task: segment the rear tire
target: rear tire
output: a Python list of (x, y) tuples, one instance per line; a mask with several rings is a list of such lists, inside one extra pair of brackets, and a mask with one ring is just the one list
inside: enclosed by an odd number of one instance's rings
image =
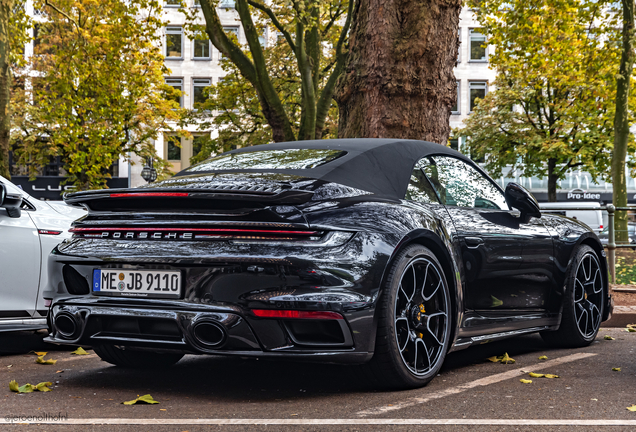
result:
[(450, 339), (451, 305), (449, 290), (441, 265), (433, 253), (427, 248), (420, 245), (410, 245), (398, 254), (390, 270), (377, 306), (378, 326), (374, 356), (369, 363), (362, 366), (367, 378), (377, 387), (392, 389), (404, 389), (422, 387), (432, 380), (440, 369), (447, 353)]
[(103, 345), (97, 345), (93, 347), (94, 351), (102, 360), (114, 365), (126, 368), (148, 368), (152, 369), (168, 367), (174, 365), (182, 358), (184, 354), (174, 353), (157, 353), (146, 351), (123, 350), (113, 345), (105, 344)]
[(600, 326), (605, 306), (605, 291), (600, 262), (596, 253), (590, 246), (583, 245), (576, 251), (570, 265), (565, 283), (565, 292), (563, 298), (563, 309), (561, 323), (558, 330), (542, 332), (541, 336), (548, 345), (558, 347), (581, 347), (588, 346), (597, 336)]

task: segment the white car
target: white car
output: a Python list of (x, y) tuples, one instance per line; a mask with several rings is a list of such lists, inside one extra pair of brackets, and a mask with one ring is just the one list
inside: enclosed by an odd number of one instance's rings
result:
[(0, 332), (9, 331), (42, 329), (47, 327), (46, 318), (48, 306), (40, 294), (46, 285), (48, 256), (55, 246), (72, 235), (68, 232), (72, 221), (87, 214), (85, 210), (67, 205), (63, 202), (41, 201), (33, 198), (6, 179), (0, 176)]

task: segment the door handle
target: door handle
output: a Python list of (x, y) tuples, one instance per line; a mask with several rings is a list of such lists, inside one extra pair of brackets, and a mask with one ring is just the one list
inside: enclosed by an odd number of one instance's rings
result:
[(475, 248), (479, 247), (479, 245), (483, 244), (483, 239), (479, 237), (466, 237), (465, 240), (467, 247), (471, 248)]

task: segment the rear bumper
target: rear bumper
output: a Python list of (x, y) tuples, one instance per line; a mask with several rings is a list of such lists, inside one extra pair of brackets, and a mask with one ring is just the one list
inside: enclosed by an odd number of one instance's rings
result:
[(71, 298), (56, 302), (51, 308), (49, 316), (49, 337), (44, 340), (51, 343), (69, 345), (85, 345), (112, 344), (140, 350), (166, 350), (197, 354), (231, 355), (253, 357), (285, 357), (312, 361), (346, 363), (361, 363), (370, 359), (373, 353), (356, 351), (350, 326), (345, 319), (333, 320), (315, 320), (311, 319), (291, 320), (260, 318), (254, 316), (238, 307), (223, 307), (217, 306), (191, 307), (187, 305), (163, 304), (159, 302), (152, 307), (148, 301), (137, 304), (115, 305), (112, 299), (90, 298), (86, 301)]

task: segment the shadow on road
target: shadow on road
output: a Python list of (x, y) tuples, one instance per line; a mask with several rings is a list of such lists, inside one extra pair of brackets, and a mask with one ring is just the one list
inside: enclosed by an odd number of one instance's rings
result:
[[(263, 402), (298, 397), (305, 399), (328, 394), (367, 392), (376, 390), (367, 383), (359, 372), (360, 367), (267, 360), (251, 360), (219, 356), (188, 356), (169, 369), (143, 369), (133, 370), (114, 367), (102, 362), (90, 364), (99, 366), (83, 369), (81, 374), (66, 377), (65, 386), (80, 388), (102, 388), (110, 390), (131, 390), (139, 394), (150, 393), (167, 397), (217, 400)], [(482, 345), (448, 355), (441, 373), (457, 370), (475, 364), (483, 364), (486, 358), (506, 352), (512, 357), (527, 353), (549, 354), (549, 350), (538, 335), (531, 335), (494, 343)], [(78, 369), (76, 363), (72, 369)]]

